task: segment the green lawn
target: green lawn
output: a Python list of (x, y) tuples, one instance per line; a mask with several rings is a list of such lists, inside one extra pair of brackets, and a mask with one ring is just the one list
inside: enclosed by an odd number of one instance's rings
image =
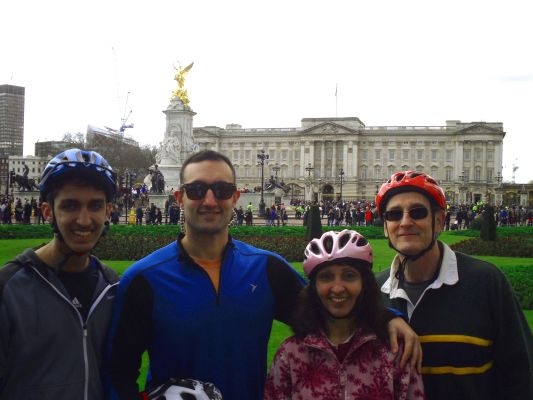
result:
[[(48, 239), (15, 239), (13, 240), (0, 240), (0, 265), (3, 265), (25, 249), (30, 247), (34, 247), (46, 242)], [(374, 254), (374, 271), (377, 272), (381, 271), (389, 266), (395, 252), (388, 247), (387, 239), (375, 239), (371, 241)], [(274, 321), (269, 345), (268, 356), (269, 365), (277, 349), (282, 341), (291, 334), (290, 329), (284, 324)], [(517, 265), (529, 265), (533, 267), (533, 258), (491, 257), (480, 256), (479, 258), (492, 263), (498, 266)], [(121, 274), (134, 262), (128, 261), (104, 260), (104, 262)], [(466, 237), (454, 236), (446, 232), (441, 235), (442, 240), (450, 244), (466, 239)], [(148, 362), (148, 356), (143, 357), (142, 371), (139, 381), (140, 385), (145, 379)], [(533, 310), (524, 310), (527, 320), (533, 333)], [(301, 273), (303, 273), (302, 262), (295, 262), (291, 264)]]

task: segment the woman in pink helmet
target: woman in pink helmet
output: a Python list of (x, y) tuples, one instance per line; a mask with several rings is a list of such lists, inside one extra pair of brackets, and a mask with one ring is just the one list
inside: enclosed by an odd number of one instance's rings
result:
[(340, 232), (328, 231), (318, 239), (313, 239), (305, 249), (303, 266), (310, 283), (302, 292), (291, 327), (295, 335), (283, 342), (274, 359), (267, 378), (264, 400), (277, 399), (357, 399), (361, 398), (390, 399), (424, 399), (422, 378), (416, 370), (406, 365), (403, 369), (399, 367), (402, 351), (393, 354), (387, 341), (387, 321), (376, 280), (372, 271), (373, 256), (371, 247), (367, 240), (356, 231), (344, 230)]

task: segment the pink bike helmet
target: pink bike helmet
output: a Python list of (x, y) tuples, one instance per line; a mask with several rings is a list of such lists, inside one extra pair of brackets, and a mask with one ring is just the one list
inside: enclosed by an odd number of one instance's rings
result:
[(309, 277), (317, 267), (335, 262), (358, 261), (362, 261), (369, 264), (369, 268), (372, 268), (373, 258), (371, 246), (366, 239), (358, 232), (351, 230), (344, 230), (340, 232), (330, 231), (323, 234), (320, 238), (311, 240), (304, 251), (304, 259), (303, 266), (305, 274)]

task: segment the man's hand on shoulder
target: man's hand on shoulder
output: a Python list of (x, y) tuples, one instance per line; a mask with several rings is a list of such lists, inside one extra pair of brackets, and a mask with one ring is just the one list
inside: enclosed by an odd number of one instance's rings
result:
[(403, 368), (408, 363), (410, 364), (411, 368), (416, 367), (417, 371), (421, 374), (422, 362), (422, 348), (418, 336), (406, 322), (401, 318), (397, 317), (390, 320), (387, 326), (392, 353), (397, 353), (399, 348), (398, 339), (402, 339), (404, 342), (404, 352), (400, 361), (400, 367)]

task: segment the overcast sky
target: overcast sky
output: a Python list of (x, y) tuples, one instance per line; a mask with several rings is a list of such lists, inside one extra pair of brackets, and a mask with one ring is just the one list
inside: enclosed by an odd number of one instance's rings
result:
[[(517, 166), (516, 182), (533, 181), (533, 45), (533, 3), (529, 1), (355, 1), (270, 0), (266, 1), (186, 1), (48, 0), (0, 2), (0, 84), (9, 83), (26, 87), (24, 154), (33, 154), (35, 140), (61, 139), (65, 132), (86, 132), (88, 124), (118, 128), (122, 115), (132, 109), (129, 121), (136, 125), (126, 133), (142, 144), (158, 144), (163, 138), (165, 126), (164, 110), (176, 85), (173, 66), (178, 61), (184, 66), (195, 61), (186, 81), (192, 108), (196, 113), (193, 126), (240, 124), (245, 128), (300, 127), (302, 117), (358, 117), (367, 125), (445, 125), (446, 120), (502, 122), (507, 133), (504, 142), (504, 179), (511, 180), (513, 164)], [(339, 85), (336, 110), (335, 86)]]

